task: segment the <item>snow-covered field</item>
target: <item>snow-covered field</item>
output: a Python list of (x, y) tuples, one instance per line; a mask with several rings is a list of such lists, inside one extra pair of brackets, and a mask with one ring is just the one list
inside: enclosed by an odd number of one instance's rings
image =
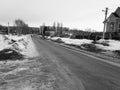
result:
[(34, 57), (38, 55), (37, 51), (33, 42), (31, 38), (32, 37), (28, 35), (18, 36), (13, 35), (15, 36), (11, 35), (0, 35), (0, 51), (4, 50), (5, 49), (10, 49), (14, 50), (27, 57)]
[[(120, 41), (114, 40), (105, 40), (101, 39), (97, 41), (97, 44), (95, 44), (96, 47), (101, 49), (104, 50), (109, 51), (113, 51), (120, 50)], [(75, 39), (65, 38), (57, 37), (53, 37), (48, 39), (54, 40), (58, 40), (58, 39), (65, 43), (66, 44), (70, 44), (80, 46), (83, 44), (94, 44), (92, 43), (93, 41), (94, 40), (84, 39)], [(106, 44), (108, 45), (103, 45), (102, 43)]]

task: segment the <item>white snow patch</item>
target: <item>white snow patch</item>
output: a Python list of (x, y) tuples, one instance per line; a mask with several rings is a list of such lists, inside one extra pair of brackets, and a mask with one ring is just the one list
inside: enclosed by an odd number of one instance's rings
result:
[(13, 49), (24, 55), (28, 57), (34, 57), (38, 56), (38, 53), (36, 49), (34, 44), (30, 35), (24, 35), (20, 36), (14, 35), (15, 36), (9, 35), (0, 35), (0, 51), (4, 49), (8, 49), (9, 48)]
[(10, 47), (10, 45), (5, 41), (5, 37), (1, 35), (0, 36), (0, 51), (6, 48)]
[[(114, 40), (109, 39), (111, 40), (109, 40), (101, 39), (97, 41), (98, 43), (99, 44), (94, 44), (99, 48), (104, 50), (111, 51), (120, 50), (120, 41)], [(56, 37), (52, 37), (51, 40), (56, 40), (60, 39), (62, 41), (66, 44), (71, 44), (81, 46), (79, 45), (86, 44), (90, 44), (94, 41), (93, 40), (83, 39), (74, 39), (66, 38)], [(107, 45), (103, 45), (103, 43), (106, 44), (108, 44), (108, 47)]]
[(109, 45), (110, 46), (105, 46), (101, 44), (97, 44), (95, 45), (102, 49), (105, 50), (115, 51), (116, 50), (120, 50), (120, 41), (114, 40), (100, 40), (97, 42), (101, 43), (105, 43)]
[(89, 44), (94, 40), (82, 39), (75, 39), (65, 38), (61, 38), (61, 40), (67, 44), (79, 45), (86, 44), (86, 43)]
[(80, 45), (85, 44), (85, 43), (89, 44), (93, 42), (93, 40), (83, 39), (73, 39), (67, 38), (55, 37), (50, 38), (53, 40), (61, 39), (60, 40), (67, 44)]
[(31, 57), (35, 57), (39, 55), (35, 47), (35, 45), (32, 40), (30, 36), (29, 41), (29, 42), (26, 49), (24, 49), (22, 53), (27, 56)]
[(51, 37), (51, 41), (52, 40), (62, 39), (60, 37)]

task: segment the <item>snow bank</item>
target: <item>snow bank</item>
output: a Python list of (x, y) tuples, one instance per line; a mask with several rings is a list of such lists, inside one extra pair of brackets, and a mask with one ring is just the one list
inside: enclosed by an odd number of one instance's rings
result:
[(114, 40), (102, 40), (102, 39), (97, 42), (101, 43), (105, 43), (109, 45), (110, 46), (105, 46), (101, 44), (97, 44), (95, 45), (102, 49), (105, 50), (115, 51), (116, 50), (120, 50), (120, 41)]
[(38, 53), (32, 40), (30, 36), (28, 35), (19, 36), (5, 35), (0, 35), (0, 51), (4, 49), (10, 49), (8, 48), (15, 50), (20, 53), (28, 57), (33, 57), (38, 56)]
[(53, 40), (62, 39), (60, 37), (49, 37), (49, 39)]
[(73, 39), (67, 38), (55, 37), (50, 38), (53, 40), (61, 39), (60, 40), (67, 44), (79, 45), (87, 43), (88, 44), (92, 43), (93, 41), (94, 40), (82, 39)]
[[(101, 39), (97, 41), (99, 43), (94, 45), (98, 46), (97, 47), (103, 50), (112, 51), (120, 50), (120, 41), (114, 40), (107, 40)], [(55, 37), (50, 38), (53, 40), (58, 40), (58, 39), (62, 41), (67, 44), (71, 44), (81, 46), (79, 45), (86, 44), (90, 44), (94, 41), (93, 40), (83, 39), (73, 39), (67, 38)], [(107, 45), (102, 45), (105, 44)]]
[(5, 41), (5, 37), (1, 35), (0, 36), (0, 51), (6, 48), (10, 47), (10, 45)]
[(80, 45), (85, 44), (85, 43), (89, 44), (94, 40), (82, 39), (75, 39), (65, 38), (61, 38), (61, 40), (67, 44)]
[(26, 49), (24, 49), (22, 53), (27, 56), (30, 57), (35, 57), (39, 55), (35, 47), (35, 45), (32, 40), (30, 36), (28, 39), (28, 43), (29, 42)]

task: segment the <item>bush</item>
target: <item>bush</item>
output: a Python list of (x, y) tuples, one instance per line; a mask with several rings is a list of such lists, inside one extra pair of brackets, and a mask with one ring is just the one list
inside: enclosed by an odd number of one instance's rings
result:
[(115, 50), (117, 51), (114, 51), (115, 54), (120, 55), (120, 50)]
[(103, 51), (103, 50), (97, 47), (93, 44), (82, 44), (81, 46), (85, 48), (87, 48), (85, 49), (92, 52), (96, 52), (97, 53)]

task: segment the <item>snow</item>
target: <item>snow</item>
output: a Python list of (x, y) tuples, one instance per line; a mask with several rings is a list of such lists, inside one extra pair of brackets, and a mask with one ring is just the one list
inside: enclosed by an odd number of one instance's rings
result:
[(14, 35), (15, 36), (11, 35), (0, 35), (0, 51), (4, 49), (9, 49), (9, 48), (13, 49), (22, 54), (26, 56), (27, 57), (34, 57), (38, 56), (38, 53), (36, 49), (34, 44), (30, 35), (24, 35), (20, 36)]
[(23, 54), (30, 57), (35, 57), (39, 55), (36, 49), (35, 45), (32, 40), (30, 36), (29, 38), (29, 42), (26, 49), (24, 51), (23, 49)]
[(81, 45), (87, 43), (88, 44), (92, 43), (93, 40), (83, 39), (75, 39), (65, 38), (57, 37), (53, 37), (50, 39), (55, 40), (60, 39), (62, 41), (66, 44)]
[[(120, 41), (114, 40), (108, 39), (110, 40), (101, 39), (97, 41), (98, 43), (99, 44), (94, 44), (99, 48), (104, 50), (111, 51), (120, 50)], [(83, 44), (90, 44), (94, 41), (93, 40), (83, 39), (73, 39), (67, 38), (55, 37), (50, 38), (53, 40), (58, 40), (59, 39), (65, 43), (66, 44), (78, 45), (79, 46)], [(108, 44), (108, 47), (106, 44), (106, 46), (101, 43)]]
[(59, 37), (52, 37), (50, 38), (49, 36), (49, 39), (53, 40), (62, 39)]
[(75, 39), (65, 38), (61, 38), (61, 40), (67, 44), (80, 45), (87, 43), (88, 44), (92, 42), (94, 40), (82, 39)]
[(5, 37), (1, 35), (0, 36), (0, 51), (6, 48), (10, 47), (10, 45), (5, 41)]
[(120, 41), (114, 40), (100, 40), (97, 42), (102, 43), (106, 43), (110, 46), (104, 46), (101, 44), (97, 44), (95, 45), (102, 49), (105, 50), (115, 51), (116, 50), (120, 50)]

